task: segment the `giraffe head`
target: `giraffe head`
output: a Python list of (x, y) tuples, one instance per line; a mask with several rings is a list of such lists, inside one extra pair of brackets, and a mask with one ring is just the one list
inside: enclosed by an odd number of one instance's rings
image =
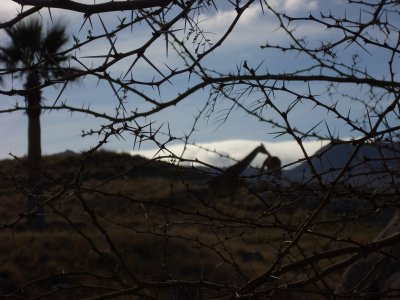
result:
[(267, 155), (270, 156), (269, 152), (267, 151), (264, 145), (264, 144), (261, 143), (257, 148), (259, 153), (262, 153)]

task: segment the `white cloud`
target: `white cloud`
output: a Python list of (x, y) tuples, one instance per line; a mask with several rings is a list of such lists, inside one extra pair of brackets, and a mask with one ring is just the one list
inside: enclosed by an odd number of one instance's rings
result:
[(11, 19), (16, 16), (19, 11), (21, 10), (21, 6), (14, 2), (10, 0), (2, 0), (0, 14), (0, 20), (1, 22), (10, 20)]
[[(232, 46), (244, 48), (254, 44), (259, 43), (263, 40), (262, 36), (265, 28), (276, 26), (271, 22), (269, 18), (263, 18), (262, 11), (260, 5), (253, 5), (244, 12), (235, 28), (223, 45), (226, 46), (233, 47)], [(199, 18), (203, 20), (200, 24), (200, 26), (206, 33), (208, 38), (214, 43), (221, 38), (221, 37), (226, 31), (232, 23), (237, 14), (237, 12), (233, 9), (223, 11), (221, 10), (211, 16), (209, 15), (203, 15)]]
[(294, 14), (292, 13), (305, 12), (312, 11), (318, 8), (318, 0), (273, 0), (268, 3), (273, 7), (273, 8), (279, 11)]
[[(263, 11), (259, 3), (256, 3), (248, 8), (243, 14), (233, 31), (224, 42), (221, 48), (228, 49), (231, 53), (235, 53), (241, 49), (246, 49), (260, 45), (264, 45), (266, 41), (271, 43), (289, 39), (287, 33), (280, 29), (279, 23), (276, 17), (269, 13), (265, 6)], [(233, 8), (228, 10), (221, 10), (212, 15), (208, 15), (204, 14), (200, 16), (200, 26), (206, 33), (208, 38), (215, 43), (226, 31), (238, 13)], [(318, 0), (275, 0), (268, 3), (279, 12), (285, 12), (290, 14), (305, 13), (318, 9)], [(300, 24), (296, 22), (296, 35), (302, 37), (307, 36), (317, 38), (326, 34), (324, 27), (304, 22)]]
[[(294, 141), (270, 142), (251, 140), (246, 140), (238, 139), (236, 140), (228, 140), (217, 142), (200, 143), (196, 146), (188, 145), (183, 157), (186, 159), (196, 160), (218, 167), (225, 167), (234, 163), (234, 160), (224, 157), (228, 155), (232, 158), (237, 159), (241, 159), (251, 152), (254, 148), (263, 143), (272, 156), (278, 156), (281, 160), (283, 165), (291, 164), (303, 158), (304, 156), (298, 144)], [(149, 158), (164, 156), (168, 156), (169, 152), (161, 152), (156, 155), (158, 149), (152, 149), (150, 150), (146, 150), (130, 151), (129, 153), (133, 155), (140, 155)], [(312, 155), (323, 146), (327, 144), (326, 142), (311, 141), (303, 143), (308, 155)], [(179, 157), (183, 150), (183, 144), (179, 145), (174, 145), (166, 148)], [(261, 166), (266, 156), (262, 154), (259, 154), (252, 163), (252, 166)]]
[(303, 11), (312, 10), (316, 9), (318, 5), (316, 0), (286, 0), (283, 6), (286, 11), (291, 12)]

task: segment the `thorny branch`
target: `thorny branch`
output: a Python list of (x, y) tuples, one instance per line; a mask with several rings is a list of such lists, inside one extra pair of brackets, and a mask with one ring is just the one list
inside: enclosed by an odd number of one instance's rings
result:
[[(125, 296), (152, 299), (254, 299), (299, 297), (320, 299), (338, 296), (358, 298), (373, 295), (398, 296), (400, 216), (399, 209), (400, 148), (399, 143), (400, 94), (399, 65), (400, 42), (399, 1), (379, 1), (349, 0), (345, 9), (325, 3), (308, 13), (288, 11), (270, 1), (150, 0), (88, 2), (48, 0), (13, 0), (22, 8), (0, 24), (1, 36), (10, 28), (35, 16), (54, 23), (54, 12), (60, 10), (74, 22), (83, 15), (83, 22), (70, 28), (71, 41), (62, 51), (36, 58), (29, 66), (0, 64), (0, 114), (13, 116), (26, 111), (25, 97), (36, 91), (47, 93), (41, 107), (42, 114), (69, 114), (79, 123), (82, 117), (95, 119), (94, 125), (82, 128), (81, 137), (93, 143), (79, 154), (54, 155), (45, 158), (43, 169), (34, 170), (43, 178), (43, 191), (36, 206), (28, 210), (22, 200), (31, 195), (24, 170), (31, 168), (24, 159), (14, 156), (12, 161), (0, 162), (0, 228), (2, 253), (10, 253), (10, 259), (0, 259), (0, 297), (7, 299), (66, 298), (73, 294), (76, 298), (109, 299)], [(196, 141), (203, 130), (225, 130), (238, 113), (245, 113), (244, 123), (258, 121), (270, 136), (294, 140), (304, 158), (285, 162), (276, 169), (248, 170), (248, 174), (225, 174), (225, 169), (209, 161), (185, 156), (192, 149), (204, 151), (207, 157), (220, 158), (232, 164), (241, 163), (237, 157), (208, 148)], [(152, 159), (100, 151), (114, 140), (124, 141), (133, 150), (149, 144), (159, 150)], [(234, 45), (235, 34), (250, 22), (250, 15), (259, 22), (257, 45)], [(43, 233), (29, 232), (22, 222), (45, 209), (48, 227)], [(233, 197), (222, 195), (213, 198), (209, 181), (221, 172), (223, 183), (236, 192)], [(28, 87), (17, 81), (34, 72), (57, 74)], [(186, 129), (167, 114), (174, 110), (194, 117)], [(305, 144), (311, 140), (330, 142), (316, 153), (309, 152)], [(98, 93), (71, 93), (75, 88), (81, 90), (81, 85), (95, 87)], [(52, 57), (69, 58), (69, 65), (47, 64)], [(178, 110), (195, 102), (197, 107), (189, 113)], [(218, 60), (232, 55), (234, 60), (222, 65)], [(176, 143), (184, 144), (182, 152), (173, 151)], [(50, 96), (50, 87), (60, 88), (56, 96)], [(2, 43), (0, 60), (4, 62), (4, 47)], [(357, 265), (370, 271), (360, 274)], [(256, 50), (257, 56), (242, 55)]]

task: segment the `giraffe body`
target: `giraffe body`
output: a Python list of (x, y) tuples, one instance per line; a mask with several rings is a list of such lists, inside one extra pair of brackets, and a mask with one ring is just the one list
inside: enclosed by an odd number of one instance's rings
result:
[(221, 174), (211, 179), (208, 183), (208, 192), (209, 198), (214, 199), (220, 197), (224, 197), (228, 196), (232, 200), (243, 183), (240, 178), (240, 174), (247, 168), (256, 156), (260, 153), (267, 154), (266, 148), (262, 144), (257, 147), (241, 160), (237, 163), (233, 165), (228, 168)]
[(262, 166), (262, 170), (266, 169), (265, 168), (265, 166), (267, 170), (271, 175), (278, 176), (280, 177), (281, 173), (281, 160), (276, 156), (272, 156), (268, 154), (268, 156), (266, 160), (264, 162)]

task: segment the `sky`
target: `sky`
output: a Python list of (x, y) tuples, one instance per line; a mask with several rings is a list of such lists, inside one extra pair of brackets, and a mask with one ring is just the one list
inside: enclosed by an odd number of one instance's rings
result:
[[(201, 118), (196, 126), (196, 130), (191, 137), (191, 142), (201, 147), (191, 147), (185, 154), (186, 158), (197, 159), (220, 166), (229, 165), (231, 161), (201, 149), (206, 148), (237, 159), (241, 158), (262, 142), (273, 155), (279, 156), (284, 164), (289, 164), (303, 157), (302, 151), (295, 141), (286, 136), (279, 136), (277, 129), (267, 123), (249, 117), (247, 113), (239, 109), (234, 109), (226, 122), (221, 122), (217, 112), (209, 119)], [(211, 68), (227, 71), (235, 71), (238, 65), (246, 61), (252, 66), (256, 66), (262, 61), (269, 71), (293, 71), (304, 65), (302, 58), (294, 56), (284, 56), (279, 52), (269, 52), (268, 57), (259, 46), (269, 43), (287, 43), (287, 35), (280, 31), (274, 17), (263, 14), (258, 3), (246, 11), (238, 25), (222, 46), (203, 62)], [(82, 129), (99, 128), (104, 122), (86, 115), (52, 111), (43, 113), (41, 120), (42, 124), (42, 148), (45, 155), (71, 150), (78, 152), (86, 150), (97, 143), (98, 137), (82, 137)], [(109, 111), (114, 109), (115, 97), (109, 87), (98, 83), (90, 79), (68, 86), (61, 99), (70, 104), (95, 107), (98, 111)], [(25, 155), (27, 146), (27, 119), (23, 112), (0, 115), (0, 158), (10, 157), (9, 153), (19, 156)], [(156, 124), (168, 124), (176, 136), (185, 136), (191, 128), (199, 110), (203, 107), (208, 95), (205, 90), (192, 95), (184, 102), (157, 115)], [(311, 105), (305, 104), (297, 107), (291, 115), (291, 122), (304, 130), (311, 129), (322, 120), (321, 133), (328, 127), (344, 139), (351, 138), (352, 133), (345, 125), (336, 121), (334, 117), (322, 111), (314, 110)], [(322, 0), (273, 0), (269, 2), (274, 8), (292, 15), (303, 16), (321, 11), (332, 11), (344, 15), (358, 12), (348, 11), (345, 0), (326, 1)], [(206, 11), (200, 17), (202, 26), (209, 34), (211, 41), (217, 39), (230, 23), (237, 13), (230, 7), (222, 5), (218, 11)], [(111, 139), (104, 148), (115, 151), (122, 151), (151, 157), (156, 153), (154, 144), (144, 142), (138, 150), (131, 135), (118, 139)], [(82, 21), (82, 14), (58, 10), (52, 10), (52, 18), (60, 18), (68, 24), (68, 31), (77, 36), (85, 36), (88, 29), (86, 25), (79, 31)], [(149, 49), (149, 58), (160, 66), (179, 64), (179, 58), (169, 51), (168, 57), (163, 43)], [(325, 38), (327, 33), (324, 29), (314, 24), (304, 24), (295, 29), (298, 36), (312, 36), (311, 42), (317, 42)], [(127, 33), (119, 36), (116, 45), (120, 51), (132, 48), (132, 43), (139, 42), (147, 37), (148, 31), (142, 30), (132, 35)], [(88, 55), (104, 55), (105, 47), (102, 43), (92, 43), (89, 48), (84, 48), (75, 54), (81, 58), (96, 65), (100, 60), (84, 58)], [(20, 7), (10, 0), (3, 0), (0, 12), (0, 21), (9, 20)], [(361, 105), (344, 101), (339, 103), (338, 110), (345, 112), (351, 107), (354, 118), (363, 113)], [(172, 97), (176, 90), (190, 84), (186, 79), (181, 82), (174, 82), (174, 86), (163, 88), (162, 93), (167, 99)], [(363, 59), (363, 63), (379, 74), (386, 72), (379, 59)], [(22, 99), (0, 95), (0, 109), (8, 108)], [(304, 141), (309, 156), (326, 144), (319, 141)], [(50, 87), (43, 91), (45, 103), (52, 103), (59, 92), (56, 88)], [(150, 78), (155, 75), (149, 72), (148, 65), (143, 64), (136, 69), (134, 75), (143, 78)], [(121, 13), (109, 13), (104, 16), (105, 23), (114, 24)], [(126, 71), (126, 65), (117, 65), (111, 70), (116, 74)], [(171, 145), (168, 149), (180, 155), (183, 145)], [(229, 106), (229, 101), (221, 101), (219, 109), (222, 113)], [(0, 45), (8, 42), (4, 31), (0, 30)], [(47, 11), (42, 10), (41, 15), (48, 22), (49, 16)], [(307, 88), (303, 83), (298, 83), (299, 92)], [(314, 87), (316, 92), (325, 90), (323, 85)], [(262, 158), (258, 157), (252, 165), (262, 164)], [(136, 101), (133, 97), (128, 99), (133, 106)], [(282, 106), (287, 105), (287, 99), (282, 99)], [(341, 92), (355, 92), (350, 88)], [(12, 87), (11, 82), (6, 82), (5, 86)], [(350, 49), (344, 49), (344, 56), (348, 50), (350, 56)], [(255, 101), (250, 97), (245, 101)], [(156, 94), (158, 91), (145, 91)]]

